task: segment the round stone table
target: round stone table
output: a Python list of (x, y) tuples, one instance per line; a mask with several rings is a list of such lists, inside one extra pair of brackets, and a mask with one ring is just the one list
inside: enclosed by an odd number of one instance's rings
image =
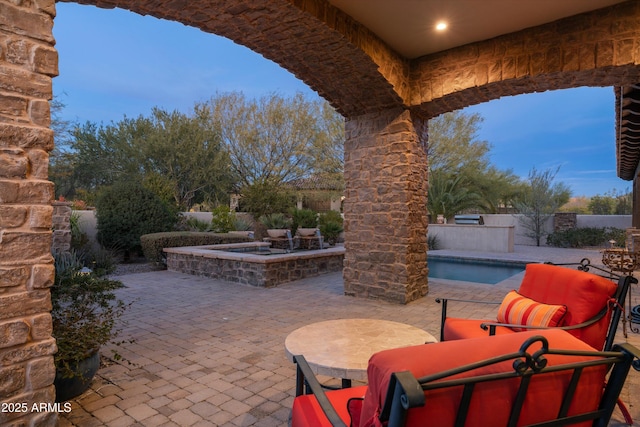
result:
[(367, 381), (367, 369), (369, 358), (375, 353), (383, 350), (420, 344), (438, 342), (431, 334), (421, 329), (409, 325), (391, 321), (372, 319), (337, 319), (310, 324), (300, 328), (290, 333), (285, 340), (285, 349), (288, 359), (293, 361), (293, 355), (303, 355), (314, 373), (342, 379), (344, 388), (350, 386), (351, 380)]

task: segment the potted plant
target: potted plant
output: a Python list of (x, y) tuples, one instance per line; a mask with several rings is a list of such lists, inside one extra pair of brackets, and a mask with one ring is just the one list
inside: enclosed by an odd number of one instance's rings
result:
[[(84, 392), (89, 386), (100, 364), (99, 350), (101, 346), (114, 341), (121, 331), (117, 323), (119, 319), (124, 313), (128, 305), (116, 297), (114, 291), (123, 286), (121, 282), (99, 275), (84, 267), (78, 255), (74, 252), (54, 253), (55, 265), (55, 282), (51, 290), (53, 331), (52, 335), (56, 339), (58, 350), (54, 357), (56, 369), (56, 377), (54, 381), (57, 402), (68, 400)], [(121, 359), (119, 355), (115, 354), (115, 359)]]
[(266, 227), (269, 237), (274, 238), (282, 238), (286, 237), (288, 231), (290, 226), (291, 222), (284, 214), (280, 213), (271, 213), (273, 214), (264, 215), (259, 218), (259, 221)]
[(315, 211), (308, 209), (296, 209), (292, 211), (293, 224), (292, 228), (293, 228), (292, 232), (301, 236), (311, 236), (315, 234), (317, 229), (317, 214)]

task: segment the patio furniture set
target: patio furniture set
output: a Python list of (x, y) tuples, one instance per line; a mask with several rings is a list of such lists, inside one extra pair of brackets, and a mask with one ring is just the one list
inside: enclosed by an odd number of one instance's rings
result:
[[(525, 426), (606, 426), (617, 404), (628, 423), (632, 424), (631, 416), (619, 397), (631, 367), (640, 371), (640, 350), (627, 343), (613, 344), (620, 320), (627, 321), (623, 307), (630, 288), (637, 280), (631, 275), (616, 275), (582, 260), (577, 270), (566, 265), (528, 264), (519, 290), (509, 292), (501, 302), (494, 302), (498, 308), (496, 319), (472, 319), (449, 317), (449, 304), (470, 304), (478, 302), (440, 298), (442, 308), (440, 342), (436, 342), (430, 334), (419, 333), (407, 325), (370, 321), (375, 333), (369, 328), (357, 329), (368, 320), (353, 319), (310, 325), (292, 333), (285, 343), (287, 354), (297, 365), (296, 393), (291, 416), (292, 426)], [(316, 375), (326, 375), (343, 378), (342, 388), (332, 389), (321, 384)], [(366, 385), (351, 387), (350, 379), (366, 380)], [(387, 340), (384, 335), (396, 335), (398, 340)]]

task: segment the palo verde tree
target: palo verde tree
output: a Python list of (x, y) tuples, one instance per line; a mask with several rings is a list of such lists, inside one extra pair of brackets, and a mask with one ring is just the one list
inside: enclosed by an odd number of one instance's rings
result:
[(311, 101), (299, 93), (292, 97), (287, 98), (274, 94), (264, 96), (256, 100), (250, 99), (241, 93), (236, 92), (225, 94), (218, 94), (209, 101), (214, 125), (221, 131), (222, 139), (230, 155), (232, 167), (242, 186), (266, 182), (285, 183), (316, 174), (342, 174), (342, 151), (344, 139), (344, 122), (342, 117), (325, 102)]
[(521, 199), (514, 204), (521, 215), (520, 219), (520, 223), (526, 231), (527, 236), (535, 239), (537, 246), (540, 246), (541, 239), (545, 234), (545, 222), (557, 211), (559, 207), (568, 202), (571, 195), (570, 189), (565, 184), (553, 182), (560, 168), (553, 170), (549, 169), (539, 173), (534, 167), (529, 173), (526, 186), (525, 191)]
[[(288, 183), (313, 176), (320, 176), (342, 183), (344, 131), (344, 120), (327, 102), (308, 100), (300, 93), (288, 98), (272, 93), (257, 99), (250, 99), (241, 93), (216, 94), (208, 102), (214, 126), (220, 130), (222, 139), (230, 157), (230, 162), (234, 175), (238, 178), (237, 189), (243, 196), (242, 203), (245, 209), (258, 215), (275, 211), (284, 212), (289, 206), (278, 205), (276, 200), (290, 200), (290, 195), (283, 189)], [(265, 192), (266, 187), (272, 191)]]

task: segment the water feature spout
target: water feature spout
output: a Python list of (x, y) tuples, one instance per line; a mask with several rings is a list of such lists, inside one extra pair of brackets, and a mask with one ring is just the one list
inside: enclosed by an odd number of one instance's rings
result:
[(293, 252), (294, 248), (294, 245), (292, 235), (290, 230), (286, 230), (286, 236), (288, 240), (289, 244), (289, 251), (292, 252)]
[(315, 233), (317, 238), (318, 238), (319, 246), (320, 249), (324, 249), (323, 244), (323, 238), (319, 229), (316, 229)]

